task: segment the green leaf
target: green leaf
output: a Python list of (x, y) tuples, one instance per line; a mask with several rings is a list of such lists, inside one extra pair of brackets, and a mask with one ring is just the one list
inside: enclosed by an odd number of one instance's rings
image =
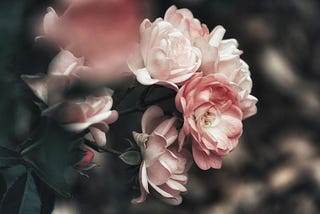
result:
[(37, 176), (33, 173), (32, 174), (34, 179), (37, 186), (37, 188), (41, 201), (41, 214), (51, 214), (54, 208), (54, 206), (56, 195), (54, 191), (55, 190), (53, 190)]
[(141, 156), (140, 152), (136, 151), (127, 151), (129, 152), (122, 153), (119, 157), (122, 161), (129, 165), (139, 165), (141, 162)]
[(23, 162), (23, 160), (20, 154), (19, 153), (9, 149), (5, 147), (0, 146), (0, 169), (2, 168), (9, 167), (15, 165), (24, 163)]
[(4, 196), (1, 202), (0, 207), (0, 213), (21, 214), (36, 214), (40, 213), (41, 209), (41, 203), (35, 182), (34, 181), (33, 177), (29, 171), (16, 180), (12, 186), (8, 190)]
[(21, 152), (26, 162), (30, 163), (29, 164), (40, 179), (44, 182), (51, 188), (64, 197), (71, 198), (70, 190), (70, 186), (74, 175), (77, 174), (76, 170), (72, 166), (79, 161), (81, 157), (81, 151), (79, 148), (80, 144), (79, 140), (73, 140), (74, 135), (70, 135), (70, 133), (66, 132), (62, 128), (51, 122), (47, 124), (46, 130), (41, 138), (36, 142), (32, 145), (26, 148)]

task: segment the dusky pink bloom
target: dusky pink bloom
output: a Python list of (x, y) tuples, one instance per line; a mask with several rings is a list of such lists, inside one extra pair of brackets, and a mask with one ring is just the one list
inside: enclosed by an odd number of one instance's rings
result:
[(129, 57), (128, 62), (129, 67), (136, 76), (139, 82), (144, 85), (160, 84), (177, 90), (178, 89), (177, 85), (181, 85), (185, 81), (191, 77), (198, 69), (201, 63), (201, 54), (199, 49), (193, 46), (190, 40), (178, 29), (168, 22), (158, 17), (152, 24), (147, 18), (143, 21), (140, 27), (140, 42), (133, 54)]
[(198, 19), (194, 18), (194, 17), (191, 11), (185, 8), (179, 9), (177, 9), (177, 7), (173, 5), (173, 6), (169, 7), (166, 12), (164, 18), (164, 20), (170, 23), (177, 28), (192, 41), (196, 38), (199, 37), (203, 37), (209, 35), (209, 31), (206, 25), (201, 23)]
[(85, 65), (93, 68), (94, 72), (87, 73), (86, 78), (91, 81), (111, 81), (119, 76), (131, 74), (127, 66), (126, 60), (130, 52), (131, 54), (133, 44), (138, 40), (139, 26), (141, 21), (142, 11), (138, 0), (92, 0), (88, 1), (80, 0), (69, 0), (66, 5), (66, 9), (57, 15), (53, 8), (49, 8), (47, 14), (44, 16), (42, 28), (43, 37), (47, 38), (57, 44), (58, 46), (71, 52), (77, 57), (83, 57)]
[(221, 157), (229, 153), (235, 148), (242, 133), (242, 112), (239, 106), (239, 100), (237, 94), (227, 80), (224, 75), (214, 74), (208, 75), (203, 77), (199, 74), (186, 82), (178, 92), (175, 101), (178, 110), (183, 113), (184, 121), (183, 127), (179, 134), (179, 140), (180, 148), (182, 148), (186, 135), (192, 135), (192, 145), (193, 157), (196, 163), (201, 169), (206, 170), (210, 168), (221, 168), (222, 161)]
[(100, 145), (105, 145), (106, 141), (105, 133), (110, 127), (107, 125), (117, 120), (119, 114), (115, 111), (111, 110), (113, 102), (112, 96), (113, 90), (105, 88), (95, 96), (91, 96), (84, 100), (66, 100), (64, 94), (79, 77), (79, 73), (86, 72), (90, 72), (90, 68), (83, 65), (83, 58), (77, 58), (68, 51), (63, 50), (53, 59), (49, 66), (48, 74), (47, 76), (43, 75), (23, 75), (22, 78), (32, 90), (47, 106), (42, 113), (44, 115), (50, 116), (57, 120), (65, 127), (71, 131), (79, 132), (89, 127), (90, 132), (86, 137)]
[(63, 95), (66, 90), (71, 87), (72, 84), (80, 78), (80, 75), (86, 72), (91, 72), (90, 68), (84, 65), (84, 58), (76, 58), (70, 51), (62, 50), (50, 63), (47, 75), (40, 74), (38, 75), (22, 75), (23, 79), (33, 91), (35, 95), (39, 97), (43, 102), (50, 106), (63, 101)]
[(76, 132), (79, 132), (89, 127), (90, 133), (86, 135), (87, 139), (94, 141), (100, 146), (104, 146), (106, 143), (106, 138), (105, 134), (109, 129), (109, 124), (115, 122), (118, 118), (118, 112), (114, 110), (111, 110), (113, 103), (112, 94), (114, 92), (110, 89), (105, 88), (95, 95), (90, 96), (85, 99), (71, 100), (66, 101), (53, 106), (43, 111), (43, 115), (49, 116), (57, 120), (64, 127), (68, 130)]
[(133, 132), (133, 135), (137, 143), (140, 147), (143, 159), (140, 168), (139, 176), (141, 196), (132, 200), (133, 203), (142, 203), (146, 198), (146, 196), (149, 192), (149, 187), (151, 187), (161, 195), (164, 200), (172, 204), (180, 204), (182, 200), (180, 193), (186, 191), (187, 173), (192, 163), (190, 153), (184, 149), (179, 152), (175, 142), (177, 141), (178, 133), (176, 126), (175, 127), (176, 118), (174, 117), (169, 118), (165, 116), (161, 108), (157, 106), (150, 106), (145, 112), (142, 118), (142, 133)]
[(233, 86), (238, 88), (238, 93), (240, 101), (240, 107), (243, 113), (243, 119), (247, 118), (253, 115), (257, 112), (256, 106), (257, 100), (254, 96), (250, 95), (252, 88), (252, 81), (250, 75), (249, 67), (239, 56), (243, 53), (238, 48), (238, 44), (237, 40), (233, 39), (222, 39), (225, 33), (225, 29), (221, 26), (216, 26), (212, 31), (209, 36), (199, 37), (195, 39), (194, 45), (200, 49), (202, 54), (202, 63), (200, 68), (204, 75), (215, 74), (220, 74), (224, 75)]

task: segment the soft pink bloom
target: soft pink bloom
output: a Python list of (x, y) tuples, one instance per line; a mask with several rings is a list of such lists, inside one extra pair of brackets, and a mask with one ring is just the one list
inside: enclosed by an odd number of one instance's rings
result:
[(38, 74), (40, 75), (23, 75), (22, 78), (39, 98), (48, 105), (50, 106), (63, 101), (63, 95), (66, 90), (72, 86), (72, 84), (80, 78), (81, 74), (88, 72), (92, 72), (90, 68), (84, 65), (84, 58), (77, 58), (68, 51), (62, 50), (52, 61), (49, 66), (48, 75)]
[(225, 33), (225, 29), (221, 26), (217, 26), (212, 31), (209, 36), (201, 37), (197, 37), (194, 43), (202, 52), (202, 59), (201, 70), (204, 75), (215, 74), (219, 73), (225, 75), (225, 76), (231, 84), (238, 88), (238, 93), (240, 100), (240, 107), (243, 113), (243, 117), (244, 119), (253, 115), (257, 112), (256, 106), (257, 100), (254, 96), (250, 95), (252, 87), (252, 82), (248, 65), (240, 58), (242, 52), (238, 48), (238, 44), (237, 40), (233, 39), (222, 39)]
[(152, 23), (147, 18), (143, 21), (140, 27), (140, 43), (135, 52), (131, 56), (128, 61), (129, 67), (136, 76), (139, 82), (144, 85), (161, 84), (172, 88), (177, 89), (177, 85), (181, 85), (185, 81), (191, 77), (198, 69), (201, 63), (201, 54), (199, 48), (193, 47), (191, 41), (178, 29), (168, 22), (167, 22), (160, 18), (159, 18)]
[(45, 37), (53, 41), (60, 47), (70, 51), (77, 57), (84, 57), (86, 65), (94, 68), (94, 72), (87, 74), (86, 78), (95, 81), (109, 81), (120, 76), (125, 73), (130, 74), (126, 62), (127, 57), (131, 51), (133, 43), (138, 39), (139, 26), (141, 19), (142, 11), (137, 0), (92, 0), (88, 1), (80, 0), (69, 0), (66, 7), (66, 10), (62, 12), (60, 16), (51, 8), (48, 9), (48, 13), (44, 16), (42, 31)]
[(43, 111), (43, 115), (49, 116), (55, 119), (60, 122), (62, 126), (71, 131), (79, 132), (89, 127), (90, 133), (85, 137), (90, 140), (94, 141), (100, 146), (104, 146), (106, 143), (106, 138), (105, 134), (109, 129), (109, 124), (115, 122), (118, 118), (118, 114), (116, 110), (111, 110), (113, 103), (112, 95), (113, 91), (106, 88), (95, 95), (94, 96), (90, 96), (85, 99), (72, 100), (68, 100), (59, 104), (53, 106)]
[(179, 9), (178, 10), (176, 6), (171, 6), (171, 7), (167, 9), (166, 14), (165, 12), (164, 20), (171, 23), (174, 26), (180, 30), (185, 35), (190, 39), (193, 40), (198, 37), (203, 37), (208, 35), (209, 31), (206, 25), (205, 24), (201, 24), (199, 20), (193, 17), (193, 15), (191, 11), (185, 8)]
[(239, 102), (237, 94), (224, 76), (216, 74), (212, 74), (204, 77), (199, 75), (186, 82), (176, 95), (176, 103), (177, 109), (183, 113), (184, 121), (183, 128), (179, 135), (180, 149), (183, 145), (186, 135), (191, 135), (193, 140), (192, 145), (193, 156), (196, 163), (201, 169), (206, 170), (210, 168), (221, 168), (221, 157), (229, 153), (235, 148), (242, 133), (242, 112), (239, 106)]
[(117, 120), (119, 114), (115, 111), (111, 110), (113, 102), (112, 96), (113, 91), (109, 89), (104, 89), (95, 96), (91, 96), (84, 100), (66, 100), (64, 93), (71, 87), (74, 82), (78, 80), (79, 76), (82, 72), (90, 72), (90, 68), (83, 66), (83, 58), (76, 58), (68, 51), (61, 51), (51, 62), (47, 76), (43, 75), (22, 75), (23, 79), (33, 91), (35, 95), (39, 97), (47, 106), (43, 109), (43, 115), (50, 116), (59, 121), (65, 127), (72, 131), (79, 132), (89, 127), (90, 132), (86, 137), (91, 140), (95, 141), (99, 145), (105, 145), (106, 141), (105, 133), (110, 127), (107, 125)]
[(159, 193), (168, 202), (174, 204), (179, 204), (182, 200), (180, 193), (186, 191), (185, 185), (187, 181), (187, 172), (191, 165), (191, 156), (188, 151), (184, 150), (178, 152), (177, 146), (175, 146), (178, 135), (177, 129), (175, 125), (176, 119), (175, 117), (168, 118), (164, 116), (164, 114), (161, 108), (156, 106), (152, 106), (147, 109), (142, 118), (142, 132), (141, 134), (134, 132), (133, 134), (136, 141), (140, 147), (143, 158), (140, 168), (139, 178), (140, 184), (141, 196), (132, 200), (133, 203), (142, 203), (146, 198), (147, 193), (149, 193), (149, 187), (151, 187)]

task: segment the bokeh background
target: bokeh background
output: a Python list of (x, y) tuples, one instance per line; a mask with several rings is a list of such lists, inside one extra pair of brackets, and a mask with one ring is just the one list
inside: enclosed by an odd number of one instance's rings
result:
[[(166, 205), (156, 198), (150, 197), (145, 203), (138, 205), (129, 204), (134, 192), (129, 184), (128, 168), (116, 158), (105, 155), (97, 158), (105, 165), (90, 172), (90, 178), (79, 177), (73, 187), (74, 198), (66, 199), (58, 197), (54, 214), (154, 213), (164, 213), (187, 214), (191, 213), (212, 214), (272, 213), (309, 214), (320, 213), (320, 45), (320, 4), (318, 0), (249, 0), (245, 1), (229, 0), (151, 0), (140, 2), (144, 12), (152, 21), (155, 17), (163, 16), (166, 9), (173, 4), (181, 8), (188, 7), (200, 21), (207, 24), (211, 31), (216, 25), (223, 25), (227, 30), (225, 38), (236, 38), (244, 52), (242, 58), (249, 64), (254, 84), (252, 94), (258, 98), (258, 114), (244, 121), (244, 133), (236, 150), (224, 159), (223, 169), (202, 171), (193, 165), (187, 187), (189, 192), (185, 194), (183, 203), (179, 206)], [(39, 120), (39, 111), (32, 101), (33, 95), (20, 78), (21, 74), (45, 73), (49, 63), (56, 53), (55, 49), (34, 43), (35, 24), (44, 14), (48, 6), (55, 5), (54, 0), (1, 0), (0, 8), (0, 139), (2, 143), (17, 144), (26, 139)]]

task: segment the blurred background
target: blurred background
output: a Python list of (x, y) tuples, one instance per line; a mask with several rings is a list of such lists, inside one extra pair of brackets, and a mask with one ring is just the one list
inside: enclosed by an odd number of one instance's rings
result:
[[(225, 158), (222, 169), (201, 171), (194, 165), (191, 169), (187, 188), (189, 192), (183, 196), (185, 201), (179, 206), (170, 206), (150, 196), (145, 203), (137, 205), (130, 204), (130, 200), (135, 193), (129, 182), (130, 178), (126, 172), (128, 168), (117, 159), (105, 154), (97, 158), (97, 162), (103, 162), (103, 166), (90, 171), (90, 179), (79, 176), (73, 187), (73, 199), (65, 199), (58, 197), (54, 214), (155, 213), (164, 213), (187, 214), (191, 213), (212, 214), (272, 213), (311, 214), (320, 213), (320, 45), (320, 2), (316, 0), (249, 0), (245, 1), (227, 0), (150, 0), (137, 2), (143, 15), (153, 20), (157, 17), (162, 17), (168, 7), (174, 4), (179, 8), (185, 7), (190, 9), (199, 20), (207, 25), (211, 31), (216, 25), (223, 25), (227, 30), (225, 38), (236, 38), (244, 52), (242, 58), (249, 64), (254, 85), (252, 94), (258, 98), (258, 114), (244, 121), (244, 133), (237, 149)], [(26, 139), (39, 120), (39, 111), (33, 102), (34, 96), (20, 78), (21, 74), (45, 73), (49, 63), (58, 50), (34, 43), (35, 25), (45, 13), (47, 7), (57, 4), (52, 0), (1, 0), (0, 11), (0, 142), (16, 145)]]

